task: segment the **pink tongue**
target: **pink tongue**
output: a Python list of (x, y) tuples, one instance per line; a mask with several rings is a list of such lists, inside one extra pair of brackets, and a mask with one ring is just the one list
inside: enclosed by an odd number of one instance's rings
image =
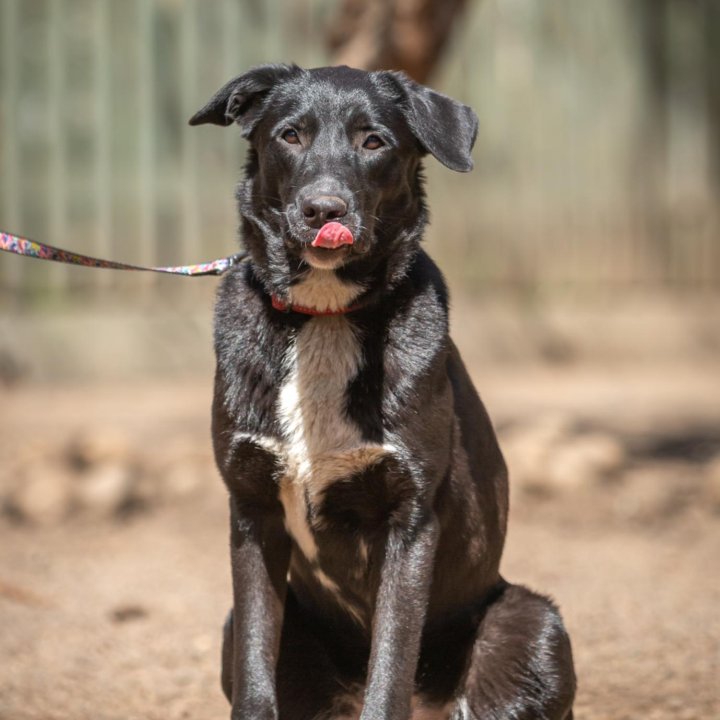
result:
[(352, 233), (343, 224), (336, 222), (330, 222), (321, 227), (311, 245), (314, 247), (318, 247), (330, 249), (335, 249), (343, 245), (352, 245), (354, 241)]

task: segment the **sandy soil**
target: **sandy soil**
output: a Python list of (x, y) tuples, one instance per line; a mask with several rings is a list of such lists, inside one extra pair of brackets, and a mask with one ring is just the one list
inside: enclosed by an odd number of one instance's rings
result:
[[(720, 385), (716, 368), (655, 369), (481, 370), (475, 376), (502, 436), (518, 453), (517, 429), (561, 411), (569, 448), (588, 428), (620, 443), (624, 454), (605, 475), (593, 471), (568, 483), (561, 472), (553, 482), (517, 480), (504, 566), (505, 576), (552, 595), (559, 602), (573, 641), (580, 687), (576, 707), (578, 720), (686, 720), (720, 718), (720, 598), (720, 507), (713, 492), (712, 458), (720, 453)], [(105, 517), (88, 513), (50, 522), (26, 523), (12, 515), (0, 520), (0, 720), (199, 720), (229, 716), (218, 684), (220, 624), (229, 604), (230, 590), (226, 557), (225, 496), (209, 461), (208, 426), (209, 381), (164, 384), (51, 388), (25, 386), (1, 392), (0, 411), (7, 428), (0, 441), (0, 453), (7, 468), (19, 457), (34, 457), (43, 446), (61, 447), (80, 433), (105, 429), (123, 436), (127, 453), (158, 459), (175, 447), (191, 445), (206, 467), (207, 478), (179, 493)]]

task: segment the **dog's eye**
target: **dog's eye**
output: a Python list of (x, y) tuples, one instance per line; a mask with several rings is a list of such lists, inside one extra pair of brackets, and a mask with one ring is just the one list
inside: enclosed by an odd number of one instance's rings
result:
[(373, 150), (379, 149), (381, 147), (385, 144), (379, 136), (375, 134), (372, 134), (367, 137), (363, 143), (363, 148)]
[(287, 128), (281, 135), (282, 139), (289, 144), (299, 144), (300, 140), (298, 133), (293, 128)]

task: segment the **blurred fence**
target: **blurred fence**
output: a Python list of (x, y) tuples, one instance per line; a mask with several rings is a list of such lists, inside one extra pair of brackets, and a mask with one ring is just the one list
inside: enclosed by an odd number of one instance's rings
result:
[[(637, 30), (628, 14), (630, 0), (479, 0), (473, 4), (436, 79), (435, 86), (477, 108), (481, 121), (474, 174), (459, 177), (431, 163), (429, 179), (433, 224), (429, 241), (433, 252), (455, 283), (470, 290), (488, 288), (615, 291), (625, 288), (678, 289), (686, 292), (720, 290), (717, 196), (706, 159), (709, 117), (704, 113), (702, 80), (680, 62), (674, 65), (662, 152), (652, 143), (654, 119), (645, 96)], [(0, 0), (0, 227), (81, 252), (142, 264), (196, 262), (234, 251), (236, 220), (232, 189), (242, 167), (242, 143), (235, 129), (189, 128), (185, 120), (228, 78), (255, 63), (284, 60), (311, 66), (327, 62), (323, 35), (336, 3), (327, 0)], [(5, 256), (0, 257), (1, 296), (13, 303), (76, 300), (116, 287), (128, 298), (139, 288), (151, 298), (166, 288), (168, 280), (52, 266)], [(680, 13), (673, 20), (686, 44), (696, 30)]]

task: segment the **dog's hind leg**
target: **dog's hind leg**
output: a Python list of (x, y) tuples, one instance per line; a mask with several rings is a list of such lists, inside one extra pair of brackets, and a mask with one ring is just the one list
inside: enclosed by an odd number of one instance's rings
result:
[(488, 608), (479, 626), (465, 679), (451, 720), (459, 720), (572, 720), (572, 707), (576, 684), (570, 642), (557, 609), (548, 599), (519, 586), (507, 585), (496, 600)]

